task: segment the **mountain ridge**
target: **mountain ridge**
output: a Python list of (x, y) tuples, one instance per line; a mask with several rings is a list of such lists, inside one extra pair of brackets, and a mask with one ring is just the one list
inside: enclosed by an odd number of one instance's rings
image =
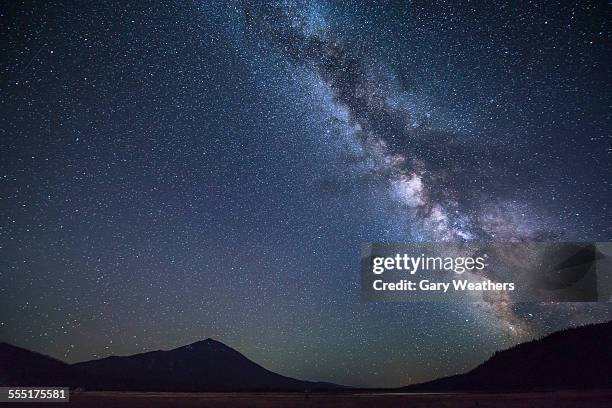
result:
[(45, 355), (5, 343), (0, 343), (0, 385), (58, 385), (103, 390), (159, 391), (279, 391), (335, 390), (347, 387), (327, 382), (316, 382), (296, 379), (276, 373), (252, 361), (233, 348), (215, 339), (208, 338), (169, 350), (156, 350), (124, 356), (113, 355), (98, 359), (69, 364)]
[[(331, 383), (307, 381), (284, 376), (269, 370), (246, 357), (238, 351), (218, 340), (209, 338), (168, 350), (156, 350), (125, 356), (110, 356), (72, 364), (0, 341), (0, 386), (64, 386), (85, 388), (92, 390), (193, 392), (214, 391), (335, 391), (356, 389)], [(496, 352), (489, 358), (468, 372), (398, 388), (378, 390), (383, 391), (424, 392), (533, 391), (571, 389), (612, 389), (612, 321), (566, 329)]]
[(612, 321), (569, 328), (536, 339), (515, 345), (507, 349), (495, 352), (492, 356), (468, 372), (435, 379), (427, 382), (400, 387), (404, 391), (426, 392), (461, 391), (519, 391), (557, 389), (579, 389), (612, 388)]

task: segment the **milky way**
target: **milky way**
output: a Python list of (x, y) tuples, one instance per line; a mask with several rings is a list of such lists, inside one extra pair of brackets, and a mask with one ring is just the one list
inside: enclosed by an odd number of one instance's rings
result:
[[(343, 37), (334, 32), (325, 20), (325, 5), (317, 7), (301, 2), (263, 3), (246, 4), (243, 9), (247, 33), (265, 39), (293, 62), (314, 72), (331, 97), (332, 109), (339, 112), (336, 132), (347, 133), (359, 147), (357, 158), (361, 167), (359, 177), (375, 176), (383, 180), (389, 198), (404, 217), (405, 238), (420, 241), (470, 240), (481, 241), (506, 241), (553, 240), (563, 238), (551, 215), (542, 210), (536, 217), (529, 201), (521, 202), (515, 197), (495, 193), (495, 186), (505, 175), (505, 168), (495, 163), (511, 161), (518, 152), (504, 153), (499, 147), (488, 144), (484, 138), (462, 144), (461, 136), (436, 125), (419, 123), (410, 107), (397, 106), (394, 101), (401, 100), (413, 90), (402, 84), (398, 75), (385, 70), (386, 76), (379, 75), (378, 64), (345, 46)], [(524, 336), (530, 327), (513, 309), (511, 295), (506, 295), (504, 299), (496, 299), (487, 305), (487, 310), (514, 334)], [(478, 180), (478, 189), (469, 185), (473, 177)], [(574, 305), (576, 312), (589, 306)]]
[[(545, 238), (546, 231), (537, 231), (534, 220), (528, 219), (517, 222), (516, 209), (520, 204), (495, 197), (495, 202), (481, 200), (482, 193), (465, 187), (471, 177), (478, 177), (484, 185), (493, 184), (503, 174), (490, 165), (491, 158), (487, 158), (488, 147), (480, 143), (458, 144), (451, 133), (441, 131), (431, 126), (415, 126), (411, 109), (398, 109), (392, 106), (390, 101), (401, 98), (401, 94), (389, 94), (379, 82), (389, 79), (376, 77), (376, 73), (368, 72), (368, 65), (357, 56), (353, 56), (342, 44), (342, 40), (327, 30), (323, 20), (316, 30), (308, 26), (309, 19), (320, 21), (322, 16), (302, 15), (291, 6), (259, 6), (245, 9), (245, 17), (249, 29), (256, 29), (296, 62), (314, 70), (333, 96), (334, 108), (347, 113), (339, 119), (343, 128), (359, 143), (364, 175), (375, 175), (383, 179), (388, 186), (389, 198), (397, 203), (398, 209), (410, 217), (407, 235), (422, 240), (492, 240), (518, 240), (538, 237)], [(398, 92), (409, 92), (400, 88)]]

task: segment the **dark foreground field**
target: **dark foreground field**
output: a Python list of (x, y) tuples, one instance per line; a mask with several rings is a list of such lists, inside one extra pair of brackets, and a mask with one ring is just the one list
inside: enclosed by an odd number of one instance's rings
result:
[[(394, 393), (316, 394), (309, 395), (284, 393), (142, 393), (120, 392), (86, 392), (79, 395), (72, 395), (69, 404), (57, 403), (56, 406), (120, 408), (125, 407), (144, 407), (148, 408), (165, 407), (198, 407), (202, 408), (231, 407), (267, 408), (274, 407), (364, 407), (368, 408), (403, 407), (417, 408), (422, 407), (479, 407), (527, 407), (542, 408), (589, 407), (612, 407), (612, 391), (583, 393), (573, 392), (506, 394), (406, 394)], [(32, 404), (20, 403), (19, 407), (33, 406), (40, 407), (39, 403)]]

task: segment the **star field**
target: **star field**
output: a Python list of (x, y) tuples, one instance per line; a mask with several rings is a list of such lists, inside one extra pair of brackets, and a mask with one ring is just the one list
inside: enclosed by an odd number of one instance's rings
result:
[(240, 2), (194, 1), (149, 4), (101, 3), (84, 5), (14, 2), (1, 9), (0, 150), (0, 339), (69, 361), (175, 347), (213, 336), (271, 370), (293, 377), (363, 386), (397, 386), (460, 372), (475, 366), (496, 350), (564, 327), (612, 318), (608, 304), (520, 304), (504, 307), (488, 304), (361, 304), (359, 297), (359, 253), (361, 242), (425, 240), (607, 240), (611, 238), (609, 48), (610, 5), (599, 2), (525, 2), (520, 5), (443, 2), (393, 2), (384, 6), (320, 1)]

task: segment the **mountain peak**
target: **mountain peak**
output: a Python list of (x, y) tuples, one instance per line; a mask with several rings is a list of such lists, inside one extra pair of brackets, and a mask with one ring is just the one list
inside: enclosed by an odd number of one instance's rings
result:
[(212, 345), (222, 345), (226, 346), (225, 344), (215, 339), (211, 338), (206, 338), (206, 339), (198, 341), (192, 344)]
[(185, 349), (190, 350), (195, 349), (199, 350), (204, 349), (216, 349), (221, 350), (219, 349), (233, 350), (229, 346), (219, 341), (212, 338), (208, 338), (177, 348), (180, 349)]
[[(306, 389), (330, 389), (339, 387), (332, 384), (319, 384), (283, 376), (266, 369), (246, 357), (236, 350), (215, 339), (208, 338), (170, 350), (138, 354), (110, 359), (101, 359), (78, 363), (72, 366), (80, 373), (97, 378), (125, 381), (117, 386), (123, 389), (144, 390), (207, 391), (266, 390), (285, 390), (298, 391)], [(87, 386), (99, 389), (107, 384)]]

